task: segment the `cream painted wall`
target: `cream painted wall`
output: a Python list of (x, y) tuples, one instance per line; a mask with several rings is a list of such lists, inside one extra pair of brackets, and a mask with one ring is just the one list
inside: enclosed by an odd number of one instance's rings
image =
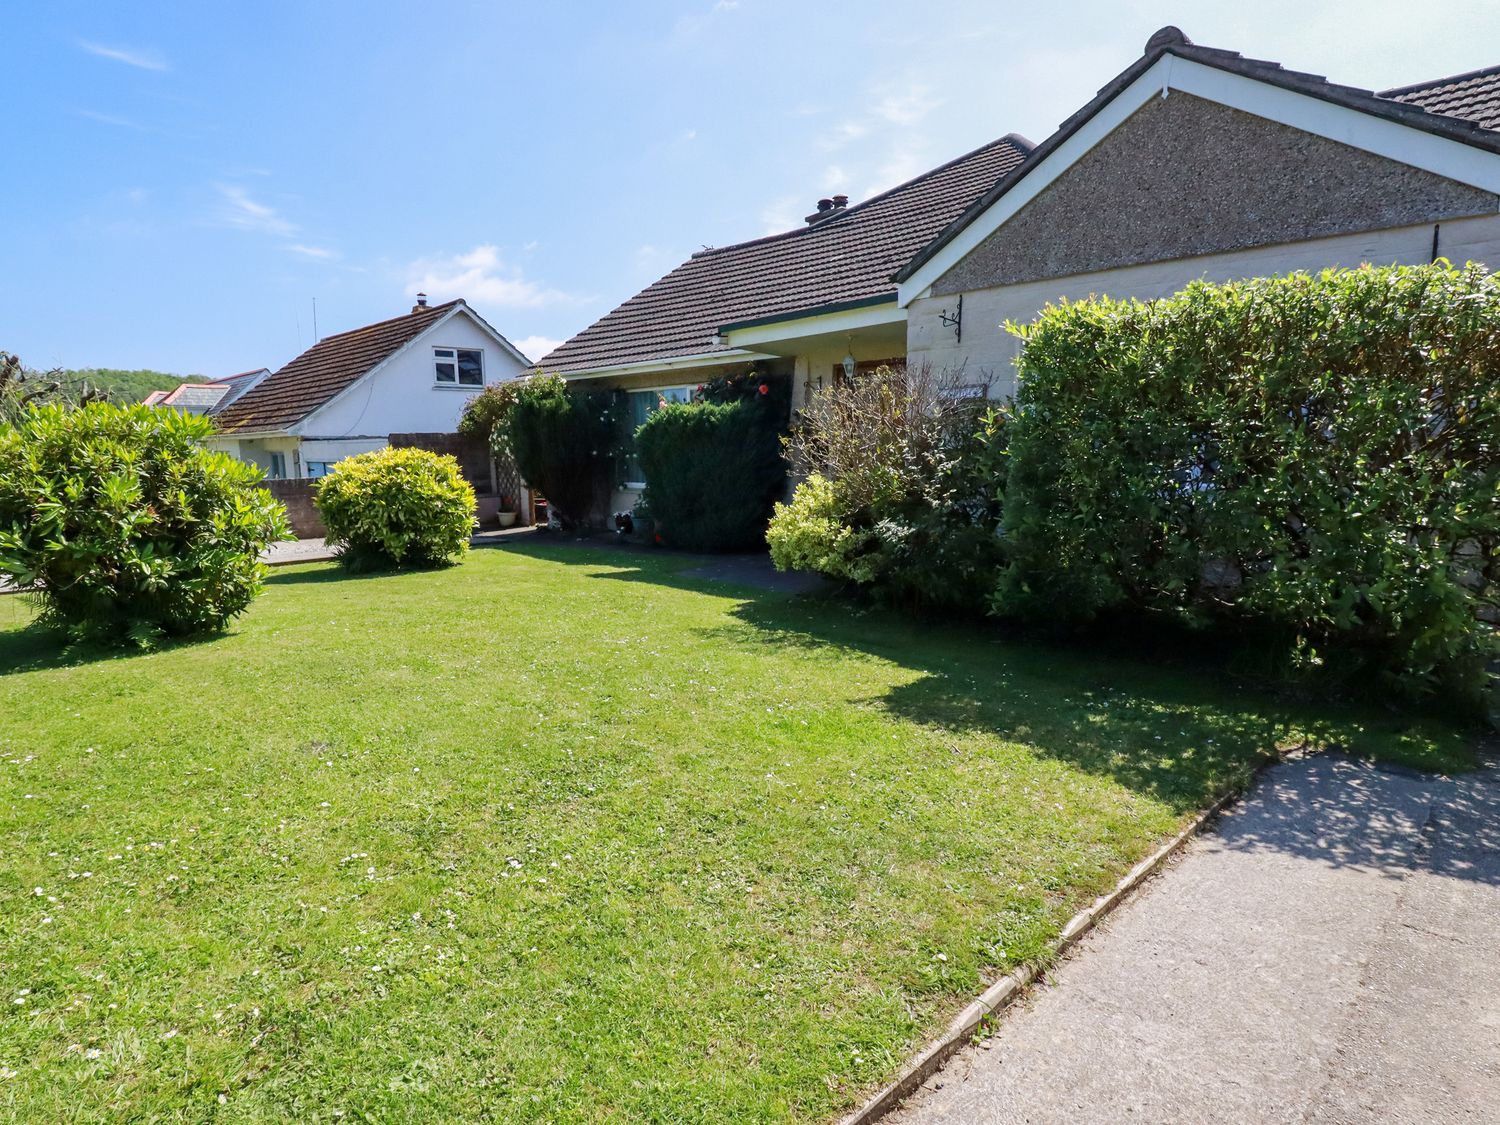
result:
[[(953, 330), (940, 324), (939, 313), (953, 311), (957, 297), (922, 298), (908, 307), (908, 363), (931, 362), (937, 369), (951, 373), (963, 370), (963, 382), (991, 381), (991, 397), (1006, 398), (1015, 392), (1015, 362), (1021, 343), (1001, 326), (1007, 320), (1030, 323), (1046, 305), (1064, 298), (1076, 300), (1094, 296), (1149, 299), (1171, 295), (1193, 280), (1223, 281), (1366, 264), (1421, 264), (1432, 256), (1433, 223), (1419, 225), (1122, 268), (1088, 274), (963, 293), (963, 344), (955, 344)], [(1438, 254), (1460, 264), (1472, 260), (1500, 268), (1500, 216), (1483, 216), (1442, 222)]]

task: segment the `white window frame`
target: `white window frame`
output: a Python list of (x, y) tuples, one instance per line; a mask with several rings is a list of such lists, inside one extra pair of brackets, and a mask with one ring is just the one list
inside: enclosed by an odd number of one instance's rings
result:
[[(443, 389), (466, 389), (483, 388), (486, 384), (486, 371), (487, 367), (484, 348), (455, 345), (432, 345), (432, 354), (434, 386)], [(459, 381), (459, 368), (458, 355), (461, 351), (477, 353), (479, 357), (480, 367), (480, 381), (476, 383), (466, 383)], [(437, 367), (438, 363), (451, 363), (454, 369), (454, 381), (448, 382), (438, 376)], [(439, 353), (448, 353), (447, 359), (440, 357)]]
[[(660, 398), (663, 392), (674, 391), (688, 391), (686, 402), (691, 402), (695, 393), (702, 383), (689, 383), (687, 384), (674, 384), (646, 387), (631, 387), (623, 388), (627, 395), (648, 393), (655, 394)], [(634, 491), (643, 490), (646, 486), (644, 481), (627, 481), (622, 482), (622, 488)]]

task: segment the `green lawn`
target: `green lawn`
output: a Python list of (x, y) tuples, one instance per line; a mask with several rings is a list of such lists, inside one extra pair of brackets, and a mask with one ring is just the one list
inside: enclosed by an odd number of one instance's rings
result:
[(1352, 711), (1293, 710), (1189, 674), (1003, 641), (993, 634), (926, 627), (833, 603), (682, 580), (683, 558), (534, 547), (479, 551), (452, 571), (354, 578), (327, 564), (281, 570), (229, 636), (148, 654), (72, 662), (30, 630), (19, 598), (0, 598), (0, 903), (0, 1119), (23, 1121), (820, 1121), (882, 1082), (993, 975), (1038, 953), (1074, 911), (1274, 746), (1312, 739), (1442, 767), (1464, 764), (1463, 736)]

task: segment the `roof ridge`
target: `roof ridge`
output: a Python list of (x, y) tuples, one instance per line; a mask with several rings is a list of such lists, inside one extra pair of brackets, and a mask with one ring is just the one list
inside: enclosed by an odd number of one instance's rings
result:
[(1421, 90), (1459, 83), (1500, 73), (1500, 63), (1480, 68), (1449, 76), (1432, 79), (1403, 86), (1389, 88), (1376, 92), (1376, 96), (1385, 99), (1393, 98), (1398, 95), (1417, 92)]
[(742, 248), (806, 235), (826, 229), (856, 213), (901, 191), (914, 186), (989, 149), (1008, 143), (1024, 156), (1036, 145), (1018, 133), (1012, 132), (985, 143), (845, 209), (837, 215), (817, 223), (718, 247), (701, 250), (691, 254), (689, 260), (706, 258), (716, 254)]
[(456, 298), (442, 304), (422, 307), (422, 312), (413, 311), (323, 337), (283, 367), (288, 366), (301, 356), (325, 343), (353, 334), (393, 324), (411, 317), (438, 311), (462, 303), (464, 298)]

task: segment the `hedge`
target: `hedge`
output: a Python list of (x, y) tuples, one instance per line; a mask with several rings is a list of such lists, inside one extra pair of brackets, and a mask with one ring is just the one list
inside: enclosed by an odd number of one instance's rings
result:
[(1484, 690), (1487, 663), (1495, 657), (1500, 536), (1500, 285), (1479, 266), (1456, 270), (1443, 262), (1421, 267), (1364, 268), (1215, 285), (1197, 282), (1173, 298), (1152, 302), (1097, 300), (1049, 307), (1031, 327), (1013, 328), (1024, 340), (1003, 521), (1007, 558), (992, 605), (996, 611), (1036, 620), (1083, 622), (1118, 609), (1164, 612), (1200, 621), (1241, 622), (1276, 631), (1299, 660), (1319, 662), (1331, 645), (1411, 691), (1452, 690), (1471, 698)]
[(748, 550), (763, 546), (773, 505), (785, 486), (786, 466), (781, 454), (781, 436), (786, 415), (786, 380), (759, 380), (746, 396), (718, 402), (710, 401), (666, 405), (653, 412), (636, 433), (637, 450), (646, 484), (645, 503), (656, 521), (663, 542), (671, 546), (700, 551)]
[(574, 389), (556, 375), (533, 376), (516, 385), (514, 400), (496, 423), (495, 443), (510, 453), (522, 477), (531, 486), (540, 490), (561, 522), (567, 527), (587, 527), (602, 520), (611, 498), (619, 455), (620, 404), (617, 392)]

